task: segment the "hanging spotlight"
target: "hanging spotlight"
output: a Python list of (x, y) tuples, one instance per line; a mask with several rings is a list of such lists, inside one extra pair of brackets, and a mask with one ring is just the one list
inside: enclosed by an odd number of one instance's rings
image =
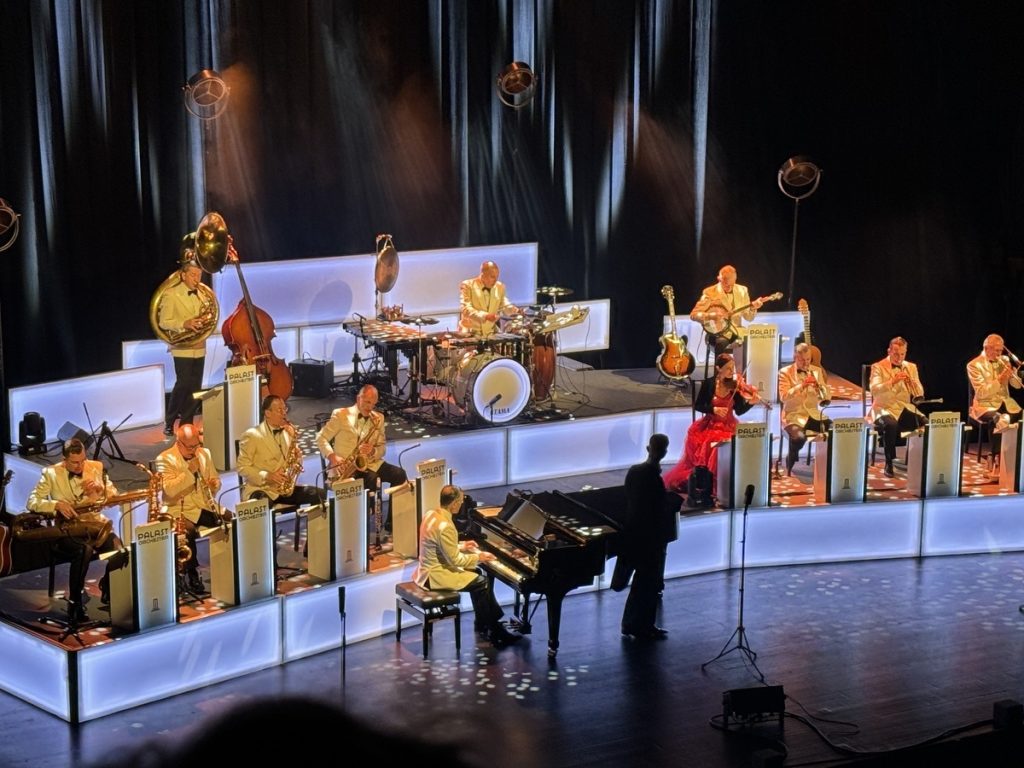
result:
[(17, 238), (19, 231), (19, 216), (2, 197), (0, 200), (0, 253), (11, 247)]
[(817, 189), (822, 171), (811, 159), (805, 156), (795, 156), (786, 160), (779, 169), (777, 178), (780, 190), (789, 197), (797, 200), (809, 197)]
[(203, 69), (193, 75), (189, 79), (183, 90), (186, 109), (194, 116), (204, 120), (214, 119), (220, 115), (227, 106), (230, 89), (227, 84), (215, 70), (209, 69)]
[(518, 109), (526, 105), (533, 99), (536, 89), (536, 78), (528, 64), (514, 61), (507, 65), (499, 75), (496, 84), (498, 96), (502, 103), (514, 109)]

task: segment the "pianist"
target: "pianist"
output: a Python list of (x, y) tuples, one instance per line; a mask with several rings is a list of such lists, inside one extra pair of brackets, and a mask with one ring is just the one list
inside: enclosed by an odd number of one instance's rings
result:
[(496, 557), (490, 552), (477, 551), (471, 542), (463, 542), (466, 548), (461, 550), (453, 515), (463, 502), (464, 496), (461, 490), (453, 485), (445, 485), (440, 492), (440, 506), (429, 511), (421, 523), (419, 534), (419, 563), (413, 578), (417, 584), (429, 589), (465, 591), (470, 594), (475, 614), (474, 627), (479, 634), (486, 635), (495, 647), (501, 648), (520, 640), (520, 635), (509, 632), (501, 622), (503, 613), (493, 594), (489, 579), (475, 567), (479, 562), (492, 560)]

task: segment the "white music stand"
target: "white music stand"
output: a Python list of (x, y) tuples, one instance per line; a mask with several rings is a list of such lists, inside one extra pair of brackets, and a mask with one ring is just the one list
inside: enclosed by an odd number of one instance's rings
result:
[(825, 439), (815, 441), (815, 458), (813, 474), (813, 487), (815, 501), (827, 503), (864, 502), (866, 494), (867, 425), (861, 417), (834, 419)]
[(326, 503), (309, 508), (307, 524), (308, 558), (308, 573), (317, 578), (329, 581), (365, 573), (367, 568), (367, 495), (361, 479), (350, 479), (334, 483), (328, 493)]
[(266, 499), (255, 499), (237, 504), (233, 520), (224, 526), (213, 529), (209, 535), (212, 597), (228, 605), (237, 605), (272, 596), (275, 590), (276, 576), (274, 566), (273, 548), (274, 544), (272, 515)]
[(124, 567), (110, 570), (110, 613), (112, 626), (129, 632), (143, 631), (175, 623), (177, 618), (175, 539), (170, 521), (161, 521), (137, 526), (134, 542), (124, 551), (128, 559)]
[(959, 495), (961, 484), (963, 430), (964, 426), (957, 411), (932, 412), (922, 433), (907, 437), (907, 491), (920, 498), (955, 497)]
[(255, 365), (229, 367), (225, 372), (225, 382), (199, 396), (202, 401), (204, 444), (210, 451), (216, 468), (220, 471), (227, 471), (236, 467), (235, 442), (240, 440), (245, 431), (260, 422), (260, 384)]
[(742, 503), (746, 486), (753, 485), (756, 492), (750, 505), (764, 507), (769, 505), (769, 471), (771, 448), (771, 435), (766, 422), (742, 422), (737, 425), (736, 432), (730, 441), (719, 446), (718, 453), (716, 486), (719, 504), (725, 508), (734, 509)]

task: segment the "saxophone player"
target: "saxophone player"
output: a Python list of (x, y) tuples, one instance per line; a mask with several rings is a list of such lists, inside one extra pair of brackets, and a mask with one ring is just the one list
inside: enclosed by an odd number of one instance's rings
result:
[(330, 418), (317, 433), (316, 441), (318, 449), (327, 461), (333, 480), (341, 480), (353, 477), (362, 479), (365, 489), (376, 490), (378, 480), (393, 486), (407, 482), (407, 473), (400, 467), (383, 460), (386, 449), (384, 415), (375, 410), (379, 397), (377, 389), (372, 385), (365, 385), (358, 391), (354, 406), (335, 409)]
[(208, 593), (200, 575), (196, 546), (199, 526), (212, 527), (221, 524), (222, 516), (218, 512), (215, 495), (222, 485), (211, 455), (202, 444), (198, 427), (192, 424), (185, 424), (177, 427), (175, 444), (158, 455), (155, 466), (162, 479), (163, 495), (163, 510), (175, 523), (175, 529), (182, 528), (190, 554), (183, 567), (187, 590), (199, 595)]
[(297, 506), (318, 504), (321, 500), (320, 492), (315, 486), (295, 485), (295, 481), (302, 468), (302, 456), (294, 426), (287, 419), (288, 409), (283, 399), (274, 395), (267, 395), (261, 403), (263, 418), (260, 424), (247, 430), (239, 441), (238, 472), (243, 482), (242, 499), (266, 498), (272, 503), (283, 503)]
[[(73, 438), (62, 444), (62, 462), (43, 469), (41, 476), (29, 497), (26, 506), (29, 511), (53, 518), (60, 524), (78, 519), (106, 520), (105, 514), (95, 509), (104, 499), (116, 495), (118, 491), (107, 475), (101, 462), (87, 459), (85, 446), (79, 438)], [(83, 597), (85, 582), (91, 559), (94, 554), (114, 551), (122, 546), (118, 537), (112, 534), (102, 541), (79, 540), (72, 536), (65, 537), (54, 543), (56, 553), (71, 559), (68, 595), (69, 615), (73, 622), (84, 618)], [(109, 573), (112, 561), (108, 561), (106, 571), (99, 583), (102, 603), (109, 604)]]

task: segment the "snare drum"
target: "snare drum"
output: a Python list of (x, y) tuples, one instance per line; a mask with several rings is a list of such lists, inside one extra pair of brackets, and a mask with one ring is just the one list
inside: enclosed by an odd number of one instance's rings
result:
[(531, 387), (530, 378), (525, 368), (514, 360), (499, 356), (490, 351), (466, 356), (461, 362), (452, 386), (455, 402), (484, 422), (505, 423), (517, 417), (528, 404)]

